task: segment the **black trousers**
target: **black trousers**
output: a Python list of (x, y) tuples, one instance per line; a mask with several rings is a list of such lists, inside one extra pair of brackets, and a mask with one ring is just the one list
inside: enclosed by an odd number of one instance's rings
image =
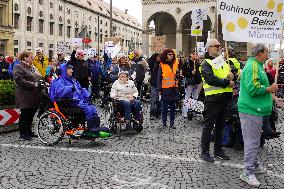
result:
[(136, 81), (136, 85), (138, 92), (140, 98), (142, 98), (142, 94), (143, 95), (141, 90), (143, 85), (143, 81)]
[(201, 143), (202, 153), (206, 153), (209, 152), (210, 146), (210, 140), (212, 131), (215, 125), (216, 134), (215, 135), (215, 139), (214, 152), (218, 152), (222, 150), (222, 144), (224, 128), (226, 118), (228, 110), (228, 105), (230, 101), (230, 99), (225, 99), (221, 101), (206, 101), (206, 99), (205, 98), (204, 107), (204, 114), (205, 124), (203, 128), (201, 139)]
[(37, 108), (26, 108), (24, 109), (20, 109), (21, 113), (20, 115), (19, 122), (20, 135), (23, 136), (29, 136), (32, 132), (32, 126), (33, 118), (36, 112), (37, 112)]
[(92, 86), (92, 90), (91, 88), (92, 91), (91, 96), (94, 97), (98, 97), (99, 95), (100, 87), (99, 83), (100, 85), (100, 83), (99, 79), (93, 79), (91, 80)]

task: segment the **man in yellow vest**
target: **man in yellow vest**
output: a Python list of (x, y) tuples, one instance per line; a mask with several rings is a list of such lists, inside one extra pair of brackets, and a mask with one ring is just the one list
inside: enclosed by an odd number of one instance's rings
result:
[(234, 75), (231, 73), (229, 65), (224, 61), (215, 62), (216, 58), (221, 55), (221, 46), (219, 42), (215, 39), (210, 39), (207, 43), (205, 47), (207, 51), (201, 66), (201, 73), (203, 82), (203, 86), (205, 95), (204, 108), (204, 114), (205, 124), (203, 128), (201, 139), (201, 145), (202, 151), (200, 156), (202, 160), (212, 163), (216, 160), (209, 154), (211, 133), (214, 127), (216, 131), (215, 138), (214, 153), (215, 157), (225, 160), (229, 160), (230, 158), (222, 149), (222, 145), (223, 133), (228, 105), (232, 97), (232, 88), (234, 85)]

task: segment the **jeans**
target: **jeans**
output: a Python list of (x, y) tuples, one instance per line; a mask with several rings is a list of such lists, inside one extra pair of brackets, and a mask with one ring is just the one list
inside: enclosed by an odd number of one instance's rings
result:
[(167, 101), (163, 100), (162, 103), (162, 122), (163, 126), (166, 126), (167, 122), (167, 117), (168, 109), (170, 109), (170, 127), (173, 127), (174, 126), (175, 116), (175, 111), (176, 101)]
[(131, 101), (123, 100), (119, 100), (118, 102), (120, 107), (123, 107), (124, 111), (125, 120), (130, 120), (131, 118), (131, 110), (133, 110), (134, 115), (137, 120), (139, 115), (139, 114), (142, 110), (142, 105), (141, 101), (137, 100)]
[(252, 174), (254, 174), (254, 170), (260, 165), (260, 163), (257, 158), (257, 154), (259, 149), (260, 143), (261, 133), (264, 121), (263, 116), (258, 116), (242, 113), (239, 112), (239, 115), (241, 123), (242, 132), (244, 143), (244, 156), (245, 172), (247, 175)]
[(205, 98), (204, 107), (204, 114), (205, 124), (203, 128), (201, 139), (201, 145), (202, 153), (209, 153), (210, 145), (211, 134), (215, 124), (215, 129), (216, 133), (215, 136), (215, 140), (214, 151), (218, 153), (222, 150), (223, 131), (224, 131), (225, 120), (227, 115), (228, 105), (230, 101), (231, 100), (225, 99), (221, 101), (207, 101)]
[(159, 100), (158, 91), (157, 87), (153, 86), (151, 86), (151, 99), (150, 114), (160, 114), (161, 110), (161, 102)]
[(23, 108), (25, 109), (20, 109), (21, 112), (19, 120), (19, 125), (20, 135), (23, 136), (29, 136), (32, 132), (32, 126), (33, 118), (36, 112), (37, 112), (37, 108)]
[(185, 101), (186, 103), (186, 99), (191, 98), (195, 100), (197, 100), (201, 89), (200, 90), (201, 84), (196, 84), (194, 85), (187, 85), (187, 87), (185, 89), (185, 97), (182, 110), (182, 115), (183, 117), (187, 117), (187, 112), (189, 111), (188, 106), (187, 108)]

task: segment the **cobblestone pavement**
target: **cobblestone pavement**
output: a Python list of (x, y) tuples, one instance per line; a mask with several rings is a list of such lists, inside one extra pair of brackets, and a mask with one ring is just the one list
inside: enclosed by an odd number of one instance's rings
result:
[[(231, 157), (231, 161), (218, 161), (213, 164), (209, 164), (204, 162), (199, 159), (199, 153), (200, 149), (199, 145), (202, 126), (202, 119), (195, 119), (192, 121), (184, 120), (178, 113), (176, 122), (177, 130), (161, 129), (161, 125), (160, 120), (149, 121), (149, 115), (148, 108), (145, 108), (145, 128), (140, 134), (118, 134), (106, 140), (100, 140), (95, 142), (79, 140), (73, 142), (71, 147), (65, 139), (55, 147), (49, 147), (42, 145), (38, 138), (30, 142), (20, 142), (18, 139), (18, 133), (5, 134), (0, 136), (0, 188), (48, 188), (52, 189), (59, 188), (96, 188), (113, 189), (136, 188), (155, 189), (162, 188), (166, 189), (171, 188), (214, 188), (223, 189), (228, 188), (232, 189), (237, 188), (252, 188), (240, 181), (239, 177), (242, 167), (243, 152), (232, 149), (224, 149)], [(269, 171), (267, 175), (259, 175), (257, 176), (262, 184), (259, 188), (284, 188), (284, 157), (283, 152), (284, 148), (283, 141), (283, 136), (281, 139), (268, 141), (260, 151), (260, 158)], [(281, 130), (282, 121), (278, 125), (280, 132)]]

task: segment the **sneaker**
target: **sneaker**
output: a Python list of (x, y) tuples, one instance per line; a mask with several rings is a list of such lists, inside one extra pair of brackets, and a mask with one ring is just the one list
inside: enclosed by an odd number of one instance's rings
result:
[(206, 162), (210, 163), (214, 163), (215, 161), (216, 160), (212, 157), (211, 157), (209, 153), (202, 153), (201, 155), (200, 153), (200, 158)]
[(266, 174), (267, 173), (267, 169), (266, 168), (262, 166), (258, 166), (254, 171), (255, 174)]
[(227, 155), (225, 153), (222, 149), (220, 152), (216, 152), (214, 153), (215, 157), (223, 160), (230, 160), (230, 157)]
[(260, 183), (257, 179), (254, 174), (252, 174), (248, 175), (243, 172), (240, 176), (240, 179), (247, 183), (248, 184), (252, 186), (254, 186), (258, 187), (260, 184)]

